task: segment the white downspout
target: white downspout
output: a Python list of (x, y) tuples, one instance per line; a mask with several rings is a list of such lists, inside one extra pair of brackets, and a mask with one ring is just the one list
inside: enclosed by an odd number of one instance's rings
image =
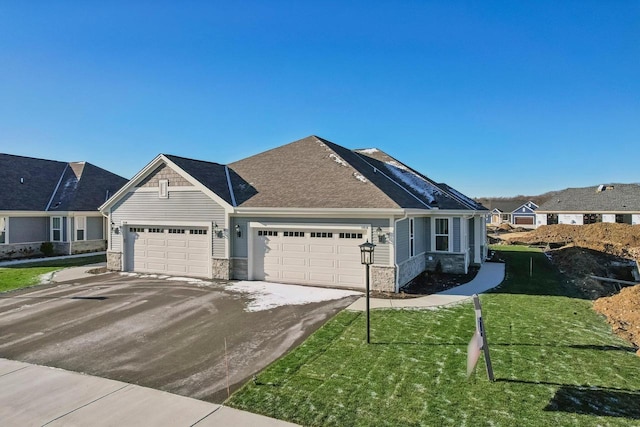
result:
[(397, 243), (397, 226), (398, 222), (408, 219), (408, 213), (409, 212), (405, 211), (404, 217), (398, 219), (394, 221), (394, 243), (393, 241), (394, 249), (394, 260), (393, 260), (396, 271), (395, 278), (395, 293), (399, 293), (399, 266), (397, 263), (397, 249), (395, 246)]

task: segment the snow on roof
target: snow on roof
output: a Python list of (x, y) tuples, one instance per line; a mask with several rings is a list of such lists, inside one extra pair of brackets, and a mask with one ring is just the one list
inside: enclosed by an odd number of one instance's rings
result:
[(331, 158), (337, 163), (343, 166), (347, 166), (347, 163), (341, 158), (335, 154), (332, 153), (328, 156)]
[(371, 154), (375, 153), (379, 151), (377, 148), (369, 148), (365, 149), (355, 150), (361, 153), (367, 154)]
[(402, 181), (406, 185), (410, 187), (418, 193), (426, 197), (429, 203), (431, 203), (435, 201), (434, 195), (440, 194), (438, 188), (418, 175), (413, 172), (403, 165), (395, 161), (385, 162), (387, 168), (392, 174), (394, 176)]
[(356, 172), (356, 173), (353, 174), (355, 178), (364, 183), (368, 182), (368, 180), (362, 175)]

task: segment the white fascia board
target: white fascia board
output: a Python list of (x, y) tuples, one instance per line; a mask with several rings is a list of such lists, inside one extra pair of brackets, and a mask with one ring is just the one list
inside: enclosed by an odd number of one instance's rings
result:
[(58, 217), (77, 216), (98, 217), (103, 215), (98, 211), (0, 211), (0, 217), (50, 217), (54, 216)]
[(404, 209), (365, 209), (343, 208), (235, 208), (235, 216), (266, 216), (289, 217), (299, 217), (303, 216), (312, 217), (326, 217), (330, 218), (341, 217), (374, 218), (385, 217), (391, 215), (403, 215)]
[(205, 227), (209, 229), (212, 227), (210, 221), (184, 221), (162, 220), (139, 220), (124, 220), (120, 221), (120, 226), (161, 226), (170, 227), (174, 226), (179, 227)]
[(133, 188), (147, 175), (157, 167), (160, 163), (164, 161), (164, 156), (161, 154), (157, 156), (141, 170), (132, 178), (119, 190), (103, 204), (97, 209), (104, 213), (108, 209), (114, 205), (118, 200), (132, 188)]
[(290, 229), (304, 229), (337, 230), (358, 230), (369, 231), (371, 227), (370, 224), (337, 224), (317, 223), (293, 224), (279, 223), (261, 222), (253, 221), (248, 223), (249, 228), (276, 228), (281, 229), (285, 228)]

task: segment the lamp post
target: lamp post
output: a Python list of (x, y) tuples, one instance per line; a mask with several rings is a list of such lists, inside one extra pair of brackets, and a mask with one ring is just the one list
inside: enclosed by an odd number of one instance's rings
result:
[(369, 243), (367, 239), (367, 241), (359, 246), (361, 253), (361, 264), (365, 265), (366, 269), (365, 268), (366, 274), (365, 280), (366, 286), (366, 318), (367, 340), (367, 344), (371, 343), (370, 342), (370, 298), (369, 293), (370, 289), (369, 267), (373, 262), (373, 256), (374, 252), (375, 244)]

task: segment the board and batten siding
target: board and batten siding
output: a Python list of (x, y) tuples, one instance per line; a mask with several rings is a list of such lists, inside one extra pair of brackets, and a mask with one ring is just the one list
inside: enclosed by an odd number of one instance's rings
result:
[(86, 240), (95, 240), (104, 239), (103, 232), (104, 234), (104, 217), (87, 217), (86, 222)]
[(49, 228), (50, 217), (10, 217), (8, 230), (9, 234), (8, 239), (9, 243), (27, 243), (47, 241), (50, 241)]
[(454, 217), (453, 220), (452, 230), (453, 246), (453, 252), (461, 252), (461, 218), (459, 217)]
[[(396, 225), (395, 235), (396, 245), (395, 249), (396, 251), (396, 264), (399, 264), (409, 259), (409, 219), (404, 219), (397, 222)], [(414, 225), (415, 228), (415, 222)]]
[[(111, 214), (111, 220), (118, 225), (123, 221), (131, 222), (140, 225), (144, 225), (144, 221), (165, 222), (168, 227), (179, 222), (196, 221), (214, 223), (221, 229), (226, 228), (225, 219), (225, 209), (203, 193), (199, 191), (172, 191), (166, 199), (159, 198), (157, 192), (132, 192), (127, 194), (112, 207)], [(214, 258), (225, 258), (225, 239), (212, 236)], [(124, 228), (119, 235), (111, 232), (111, 250), (122, 253), (122, 236), (125, 231)]]
[(427, 240), (430, 240), (430, 236), (427, 236), (425, 231), (426, 225), (425, 225), (429, 218), (425, 217), (419, 217), (414, 219), (414, 255), (418, 255), (427, 251)]
[[(384, 234), (388, 235), (390, 231), (389, 224), (389, 219), (332, 218), (290, 218), (282, 217), (278, 218), (266, 217), (232, 217), (231, 220), (230, 230), (232, 230), (231, 253), (232, 258), (248, 258), (247, 244), (248, 240), (247, 235), (249, 222), (293, 224), (309, 224), (311, 229), (311, 224), (340, 224), (371, 225), (372, 234), (368, 240), (376, 245), (374, 253), (374, 263), (381, 265), (391, 265), (390, 258), (390, 251), (389, 247), (391, 243), (390, 238), (383, 242), (379, 242), (377, 232), (379, 226)], [(242, 234), (239, 239), (235, 232), (235, 225), (239, 225)]]

